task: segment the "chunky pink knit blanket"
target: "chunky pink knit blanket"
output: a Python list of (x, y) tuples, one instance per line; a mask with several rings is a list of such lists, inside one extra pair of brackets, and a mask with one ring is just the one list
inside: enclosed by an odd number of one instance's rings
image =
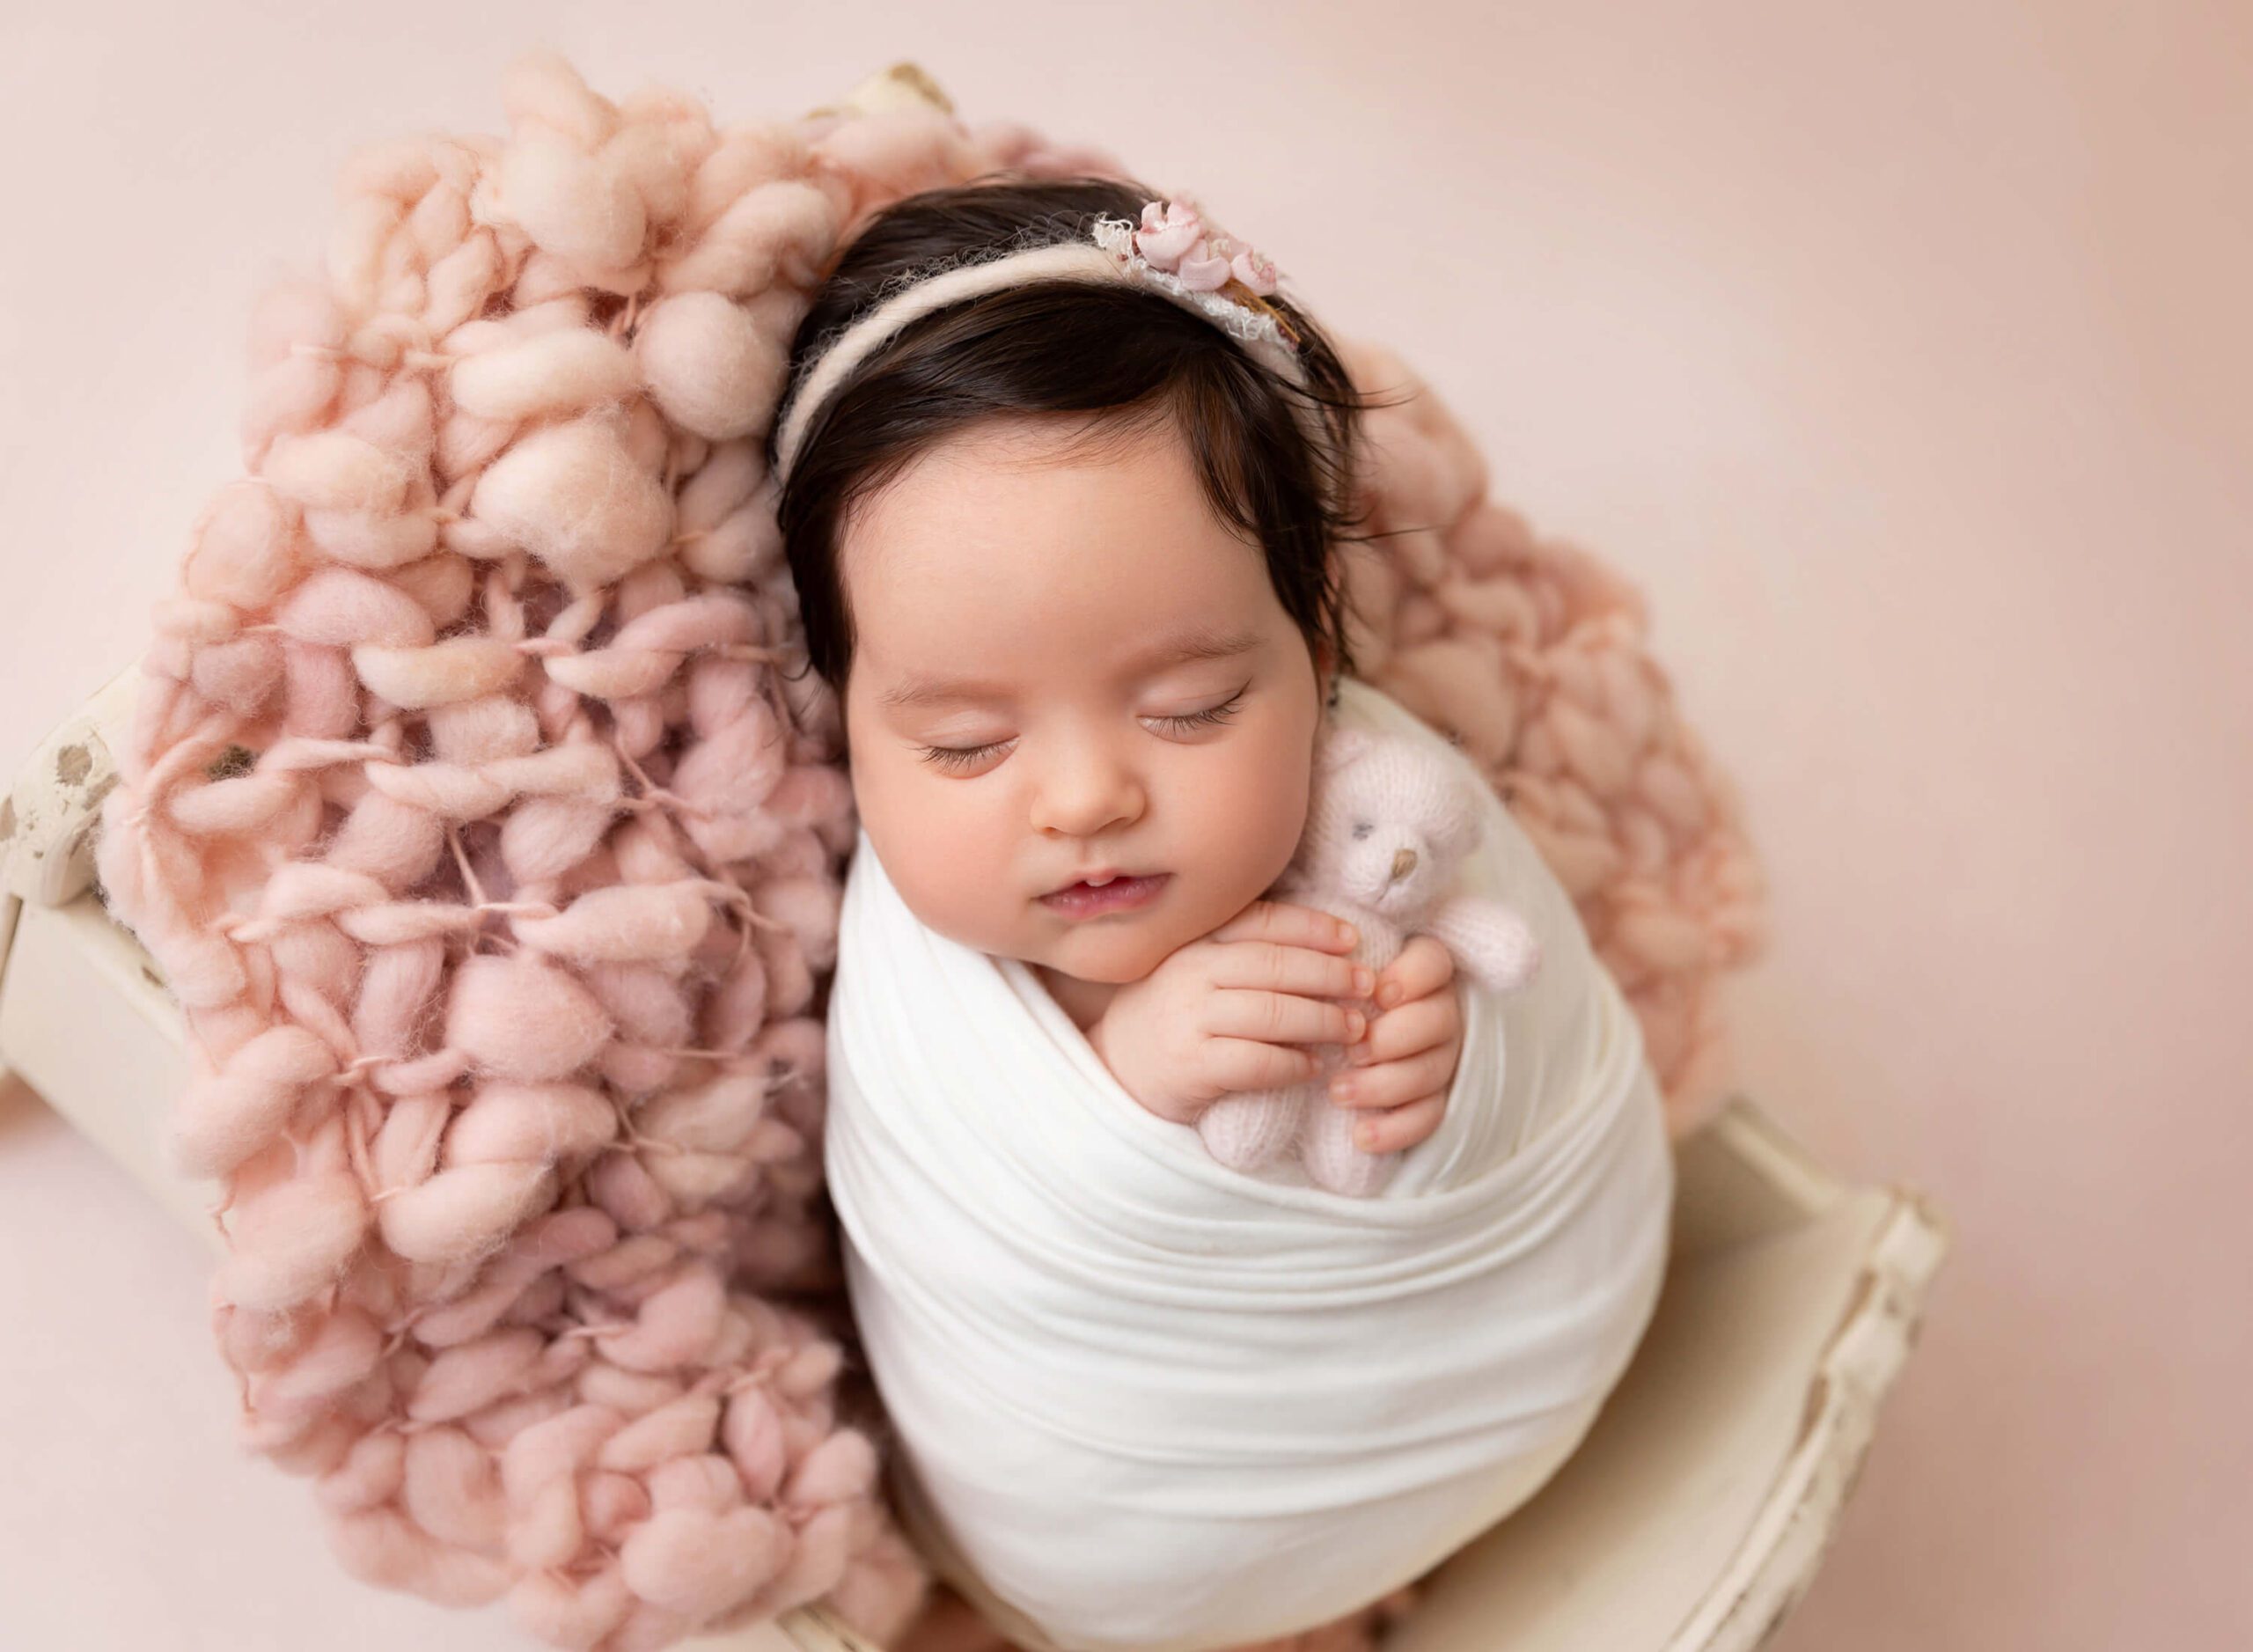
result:
[[(158, 604), (133, 731), (98, 848), (106, 899), (147, 946), (187, 1017), (195, 1075), (176, 1112), (180, 1161), (225, 1188), (213, 1321), (252, 1446), (311, 1480), (338, 1554), (356, 1576), (460, 1606), (501, 1600), (530, 1633), (559, 1648), (648, 1648), (818, 1600), (878, 1640), (906, 1626), (926, 1582), (884, 1507), (873, 1400), (847, 1379), (850, 1334), (820, 1194), (825, 990), (854, 818), (833, 701), (810, 673), (760, 453), (794, 329), (833, 253), (884, 202), (1008, 165), (1045, 173), (1113, 163), (1009, 124), (973, 129), (933, 104), (718, 128), (697, 101), (664, 89), (608, 101), (551, 55), (508, 73), (506, 137), (431, 136), (367, 149), (347, 165), (324, 275), (275, 286), (255, 312), (242, 477), (222, 487), (195, 526), (176, 595)], [(1364, 675), (1466, 747), (1551, 860), (1640, 1015), (1678, 1128), (1699, 1119), (1725, 1081), (1715, 979), (1757, 948), (1761, 888), (1729, 789), (1678, 716), (1630, 586), (1491, 499), (1479, 452), (1427, 387), (1405, 407), (1374, 414), (1364, 484), (1390, 536), (1349, 554)], [(1365, 389), (1417, 384), (1401, 361), (1363, 345), (1348, 360)]]

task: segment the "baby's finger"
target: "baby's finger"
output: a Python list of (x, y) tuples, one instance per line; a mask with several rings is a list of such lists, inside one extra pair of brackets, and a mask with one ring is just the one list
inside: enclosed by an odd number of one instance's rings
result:
[(1369, 1024), (1368, 1038), (1354, 1048), (1349, 1058), (1354, 1066), (1372, 1066), (1402, 1060), (1446, 1043), (1461, 1033), (1461, 1012), (1452, 992), (1442, 991), (1380, 1013)]
[(1255, 899), (1233, 919), (1212, 931), (1207, 938), (1221, 941), (1268, 941), (1338, 952), (1350, 951), (1360, 937), (1353, 926), (1325, 912), (1296, 903), (1266, 899)]
[(1361, 1039), (1369, 1024), (1361, 1014), (1332, 1001), (1258, 989), (1229, 989), (1213, 994), (1203, 1016), (1203, 1030), (1209, 1034), (1290, 1044), (1319, 1042), (1351, 1045)]
[(1426, 1140), (1436, 1130), (1444, 1115), (1447, 1097), (1442, 1091), (1358, 1121), (1354, 1131), (1354, 1145), (1367, 1152), (1382, 1154), (1401, 1150)]
[(1317, 1070), (1316, 1058), (1310, 1053), (1289, 1046), (1219, 1036), (1203, 1041), (1203, 1060), (1198, 1064), (1201, 1076), (1217, 1090), (1224, 1092), (1284, 1089), (1308, 1082)]
[(1452, 979), (1455, 968), (1453, 957), (1445, 945), (1431, 936), (1420, 935), (1411, 937), (1400, 953), (1379, 974), (1377, 1001), (1382, 1009), (1430, 995)]
[(1356, 965), (1348, 958), (1297, 944), (1264, 941), (1249, 941), (1209, 949), (1205, 966), (1207, 980), (1215, 987), (1252, 988), (1297, 994), (1310, 997), (1369, 998), (1376, 988), (1375, 973), (1365, 966)]
[(1336, 1105), (1357, 1108), (1394, 1107), (1449, 1085), (1460, 1053), (1451, 1041), (1405, 1059), (1348, 1068), (1334, 1076), (1329, 1087), (1331, 1100)]

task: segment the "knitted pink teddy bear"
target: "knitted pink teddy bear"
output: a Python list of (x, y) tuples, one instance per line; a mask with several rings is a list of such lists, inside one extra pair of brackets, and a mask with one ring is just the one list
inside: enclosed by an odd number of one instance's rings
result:
[[(1538, 942), (1521, 915), (1499, 902), (1451, 892), (1457, 870), (1479, 842), (1482, 819), (1470, 783), (1427, 746), (1412, 738), (1333, 725), (1324, 735), (1306, 826), (1297, 852), (1269, 894), (1343, 917), (1359, 930), (1353, 958), (1377, 973), (1395, 959), (1413, 934), (1440, 939), (1465, 973), (1497, 992), (1513, 991), (1532, 979), (1541, 959)], [(1361, 1114), (1330, 1101), (1326, 1084), (1346, 1059), (1343, 1046), (1310, 1045), (1321, 1065), (1313, 1079), (1297, 1087), (1224, 1095), (1200, 1115), (1196, 1127), (1212, 1156), (1234, 1169), (1253, 1170), (1295, 1149), (1312, 1181), (1333, 1192), (1356, 1196), (1374, 1194), (1391, 1177), (1400, 1154), (1370, 1154), (1354, 1144), (1352, 1132)], [(1376, 1007), (1368, 1000), (1347, 1000), (1373, 1019)]]

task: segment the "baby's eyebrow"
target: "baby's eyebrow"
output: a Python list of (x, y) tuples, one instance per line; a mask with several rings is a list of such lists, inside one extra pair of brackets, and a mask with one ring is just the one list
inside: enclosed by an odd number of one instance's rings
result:
[[(1129, 670), (1146, 670), (1155, 666), (1231, 657), (1257, 649), (1263, 640), (1256, 631), (1199, 625), (1159, 638), (1128, 658)], [(910, 709), (957, 701), (1004, 698), (1009, 693), (1007, 686), (989, 679), (954, 676), (917, 676), (905, 679), (877, 694), (877, 705), (885, 709)]]

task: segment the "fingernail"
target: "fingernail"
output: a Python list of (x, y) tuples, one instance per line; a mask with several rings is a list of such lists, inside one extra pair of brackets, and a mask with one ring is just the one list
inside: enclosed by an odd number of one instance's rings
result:
[(1349, 1032), (1348, 1043), (1357, 1042), (1361, 1037), (1366, 1029), (1366, 1023), (1363, 1017), (1358, 1011), (1348, 1011), (1347, 1020)]
[(1365, 996), (1373, 990), (1375, 984), (1374, 973), (1365, 967), (1356, 967), (1354, 973), (1354, 983), (1356, 991)]
[(1394, 982), (1388, 982), (1378, 995), (1378, 1002), (1384, 1007), (1391, 1007), (1398, 1003), (1400, 998), (1402, 990), (1398, 984)]
[(1375, 1147), (1376, 1140), (1376, 1131), (1374, 1126), (1364, 1125), (1357, 1128), (1355, 1134), (1356, 1145), (1364, 1149), (1369, 1149)]
[(1350, 1099), (1356, 1092), (1356, 1087), (1351, 1079), (1341, 1077), (1333, 1081), (1331, 1089), (1333, 1096), (1341, 1099)]
[(1357, 930), (1354, 926), (1340, 920), (1337, 925), (1337, 933), (1339, 939), (1349, 944), (1355, 943), (1358, 937)]

